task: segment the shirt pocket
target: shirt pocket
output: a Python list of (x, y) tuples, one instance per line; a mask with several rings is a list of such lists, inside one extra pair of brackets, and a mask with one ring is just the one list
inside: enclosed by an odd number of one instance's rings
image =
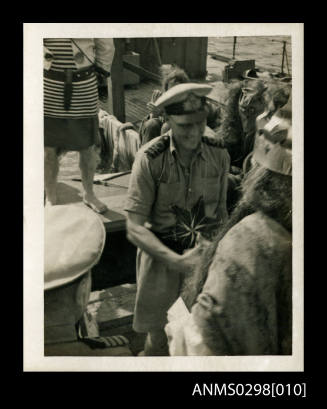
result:
[(218, 205), (220, 190), (220, 178), (221, 177), (217, 176), (213, 178), (202, 178), (203, 194), (205, 204), (213, 203), (217, 203)]
[(183, 200), (183, 189), (180, 182), (168, 183), (161, 182), (159, 186), (158, 191), (157, 204), (156, 202), (157, 207), (164, 210), (168, 210), (172, 205), (181, 205)]

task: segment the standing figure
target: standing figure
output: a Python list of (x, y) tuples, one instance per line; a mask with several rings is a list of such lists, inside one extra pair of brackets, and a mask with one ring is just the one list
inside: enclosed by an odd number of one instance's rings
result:
[(98, 92), (97, 75), (104, 78), (109, 76), (114, 53), (113, 39), (103, 39), (81, 38), (77, 39), (61, 38), (45, 38), (44, 43), (44, 140), (45, 151), (44, 174), (46, 201), (46, 205), (55, 205), (57, 201), (57, 177), (59, 169), (58, 154), (63, 151), (79, 151), (80, 156), (79, 167), (80, 165), (82, 183), (84, 191), (83, 202), (97, 212), (102, 213), (107, 210), (106, 205), (97, 199), (93, 191), (93, 180), (96, 164), (94, 146), (98, 144)]
[(202, 271), (208, 271), (207, 279), (190, 315), (181, 322), (170, 323), (167, 328), (170, 340), (171, 355), (292, 355), (292, 130), (289, 110), (285, 109), (272, 117), (257, 136), (253, 157), (254, 165), (242, 181), (242, 197), (228, 221), (218, 235), (214, 245), (205, 253), (198, 267)]
[(215, 139), (204, 136), (207, 114), (205, 96), (212, 90), (210, 86), (199, 84), (188, 83), (177, 85), (171, 88), (155, 101), (156, 108), (164, 110), (171, 129), (165, 134), (154, 139), (142, 147), (138, 152), (133, 166), (127, 201), (125, 208), (127, 212), (127, 232), (129, 240), (138, 247), (137, 258), (137, 292), (133, 326), (135, 331), (147, 333), (144, 355), (168, 355), (167, 338), (164, 329), (167, 319), (167, 311), (179, 295), (184, 276), (191, 270), (202, 251), (201, 245), (195, 245), (200, 235), (208, 239), (227, 218), (226, 200), (227, 178), (230, 162), (228, 153)]
[(227, 101), (226, 114), (218, 131), (219, 136), (224, 140), (227, 149), (231, 157), (231, 166), (241, 168), (245, 158), (253, 149), (256, 126), (256, 118), (265, 110), (265, 102), (263, 94), (266, 89), (264, 81), (257, 79), (251, 79), (247, 78), (241, 83), (237, 84), (231, 88)]
[(226, 106), (226, 113), (220, 126), (217, 131), (217, 136), (223, 140), (226, 148), (231, 158), (231, 167), (228, 179), (227, 208), (230, 214), (240, 197), (239, 188), (242, 177), (242, 169), (244, 160), (253, 149), (256, 130), (256, 119), (264, 110), (265, 106), (265, 102), (263, 94), (266, 89), (265, 83), (261, 79), (247, 78), (235, 85), (230, 89)]

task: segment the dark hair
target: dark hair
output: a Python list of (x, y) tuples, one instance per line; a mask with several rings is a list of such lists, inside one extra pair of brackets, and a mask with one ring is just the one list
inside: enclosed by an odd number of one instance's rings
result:
[(162, 70), (163, 80), (162, 85), (163, 91), (166, 91), (173, 86), (176, 85), (189, 82), (190, 80), (188, 76), (185, 71), (177, 66), (172, 66), (168, 71), (164, 72), (164, 70)]
[(225, 107), (222, 121), (217, 131), (217, 137), (225, 141), (226, 147), (231, 158), (232, 165), (241, 156), (242, 146), (243, 131), (242, 122), (239, 114), (238, 107), (239, 100), (242, 90), (242, 81), (238, 81), (233, 83), (230, 87)]
[(269, 106), (268, 105), (271, 100), (274, 106), (275, 110), (277, 110), (285, 106), (289, 100), (291, 93), (291, 87), (288, 85), (282, 84), (278, 81), (270, 80), (267, 84), (268, 86), (266, 91), (265, 94), (266, 105)]
[(278, 89), (273, 95), (273, 101), (276, 108), (280, 108), (284, 106), (287, 102), (289, 98), (290, 94), (288, 89), (284, 87), (285, 88)]
[(288, 99), (288, 101), (280, 108), (278, 110), (276, 114), (281, 118), (287, 119), (291, 121), (292, 121), (292, 98), (291, 95)]
[(225, 113), (223, 121), (219, 130), (223, 137), (223, 135), (231, 131), (239, 133), (243, 132), (242, 131), (242, 123), (238, 113), (238, 104), (239, 100), (242, 90), (242, 84), (241, 80), (236, 82), (232, 83), (229, 90), (225, 108)]
[(258, 164), (255, 164), (245, 177), (241, 185), (242, 193), (242, 198), (239, 204), (246, 203), (256, 211), (260, 211), (280, 223), (283, 227), (289, 231), (292, 231), (292, 177), (271, 171)]

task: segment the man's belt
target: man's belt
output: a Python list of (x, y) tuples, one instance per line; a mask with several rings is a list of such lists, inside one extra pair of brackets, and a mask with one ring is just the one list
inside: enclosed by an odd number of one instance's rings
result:
[(79, 82), (85, 80), (90, 77), (95, 71), (95, 66), (90, 66), (88, 67), (73, 71), (72, 69), (67, 69), (63, 72), (50, 70), (44, 70), (44, 77), (50, 79), (58, 81), (64, 82), (64, 106), (65, 110), (69, 110), (70, 105), (71, 101), (72, 91), (72, 82)]
[(67, 76), (70, 72), (72, 76), (71, 79), (73, 82), (77, 82), (82, 81), (90, 77), (95, 71), (95, 66), (91, 66), (76, 70), (66, 69), (64, 72), (60, 71), (48, 70), (44, 70), (44, 77), (50, 79), (63, 82), (66, 82)]
[[(165, 245), (172, 250), (179, 254), (184, 254), (182, 253), (186, 250), (194, 247), (194, 245), (190, 246), (184, 241), (173, 238), (174, 232), (172, 231), (170, 235), (169, 232), (162, 233), (151, 230), (154, 235)], [(171, 236), (172, 238), (167, 238), (167, 236)]]

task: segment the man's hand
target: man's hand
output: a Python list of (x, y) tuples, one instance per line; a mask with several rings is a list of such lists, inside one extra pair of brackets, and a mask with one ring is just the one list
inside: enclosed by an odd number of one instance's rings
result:
[(153, 103), (162, 95), (162, 91), (158, 90), (154, 90), (151, 97), (151, 102)]
[(187, 250), (181, 255), (179, 257), (177, 262), (170, 263), (170, 268), (175, 271), (178, 272), (190, 273), (194, 268), (200, 257), (203, 251), (203, 247), (201, 246), (197, 246), (192, 249), (188, 250)]
[(98, 81), (98, 86), (107, 86), (107, 78), (103, 73), (97, 72), (96, 71), (97, 83)]
[(196, 246), (192, 249), (187, 250), (181, 255), (172, 250), (163, 244), (149, 229), (145, 227), (146, 219), (144, 216), (134, 213), (128, 213), (127, 220), (127, 238), (136, 246), (145, 251), (153, 257), (156, 258), (169, 266), (170, 270), (177, 272), (191, 273), (194, 267), (198, 262), (201, 255), (204, 250), (208, 245), (208, 241), (201, 237), (200, 236)]
[(157, 99), (162, 95), (162, 92), (159, 90), (154, 90), (152, 94), (150, 102), (148, 103), (147, 104), (148, 109), (150, 110), (153, 118), (157, 118), (160, 114), (160, 112), (154, 104)]

